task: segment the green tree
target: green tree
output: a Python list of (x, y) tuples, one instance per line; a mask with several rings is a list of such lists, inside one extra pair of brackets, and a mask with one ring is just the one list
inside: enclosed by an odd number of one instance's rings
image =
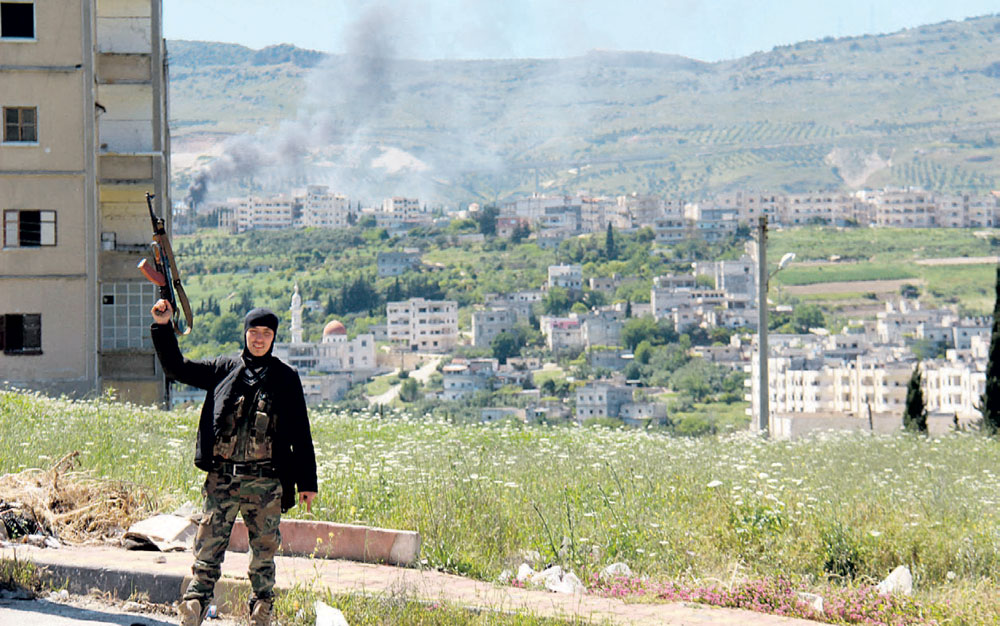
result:
[(905, 430), (923, 433), (927, 433), (927, 412), (922, 387), (922, 375), (920, 371), (920, 363), (918, 362), (911, 375), (908, 385), (903, 418), (903, 422)]
[(408, 378), (400, 385), (399, 396), (400, 400), (407, 403), (417, 401), (420, 397), (419, 384), (414, 378)]
[(244, 340), (242, 330), (241, 318), (235, 312), (227, 312), (215, 318), (212, 322), (210, 328), (210, 335), (216, 342), (222, 344), (234, 342), (242, 344)]
[(995, 289), (996, 293), (991, 338), (986, 373), (985, 389), (978, 407), (983, 416), (983, 420), (986, 430), (991, 433), (1000, 432), (1000, 266), (998, 266)]
[(624, 324), (621, 337), (625, 346), (634, 351), (643, 340), (647, 340), (652, 345), (662, 345), (676, 341), (678, 338), (671, 321), (665, 318), (657, 321), (651, 316), (647, 315), (642, 317), (627, 319)]
[(604, 257), (608, 260), (615, 260), (617, 257), (617, 252), (612, 224), (608, 222), (606, 231)]
[(514, 244), (520, 243), (529, 236), (531, 231), (527, 223), (519, 222), (512, 231), (511, 240)]
[(561, 315), (568, 311), (572, 303), (567, 290), (559, 287), (551, 287), (542, 302), (543, 309), (547, 315)]
[(718, 388), (718, 371), (702, 359), (693, 359), (675, 371), (670, 379), (670, 384), (673, 389), (684, 393), (690, 396), (694, 402), (702, 402), (710, 396), (714, 388)]
[(822, 310), (816, 305), (800, 305), (795, 308), (791, 318), (791, 324), (795, 333), (807, 333), (810, 328), (822, 328), (826, 322)]
[(498, 359), (500, 364), (506, 364), (508, 358), (518, 356), (524, 344), (524, 338), (520, 333), (516, 331), (504, 331), (494, 337), (490, 344), (492, 352), (494, 358)]
[(643, 365), (645, 365), (649, 363), (653, 353), (653, 349), (648, 340), (642, 340), (634, 351), (634, 362)]
[(489, 204), (488, 206), (482, 207), (480, 211), (476, 212), (473, 218), (477, 222), (479, 230), (483, 235), (490, 236), (495, 235), (496, 231), (496, 220), (499, 214), (498, 208)]

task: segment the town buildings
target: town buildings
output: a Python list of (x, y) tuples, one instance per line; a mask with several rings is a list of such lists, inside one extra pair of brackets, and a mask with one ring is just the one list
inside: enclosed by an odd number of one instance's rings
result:
[(433, 301), (420, 298), (412, 298), (406, 301), (387, 303), (387, 318), (388, 340), (400, 347), (414, 351), (441, 353), (448, 352), (458, 343), (458, 326), (457, 322), (458, 306), (456, 301)]
[[(945, 349), (942, 356), (919, 361), (925, 384), (925, 403), (931, 418), (950, 425), (956, 420), (967, 422), (979, 419), (978, 405), (985, 388), (985, 373), (990, 327), (985, 319), (976, 320), (962, 319), (947, 309), (924, 310), (903, 300), (897, 306), (889, 303), (876, 322), (853, 327), (853, 332), (834, 334), (816, 332), (804, 335), (769, 335), (768, 394), (770, 409), (770, 431), (777, 437), (792, 437), (816, 428), (880, 428), (898, 428), (904, 408), (908, 382), (918, 360), (910, 347), (920, 337), (920, 329), (949, 330), (931, 335)], [(747, 365), (753, 416), (759, 413), (760, 375), (756, 353)]]
[(379, 252), (376, 258), (377, 274), (379, 278), (397, 276), (409, 271), (418, 270), (421, 266), (421, 256), (419, 250), (405, 250), (398, 252), (393, 251)]
[(114, 387), (119, 398), (151, 404), (165, 399), (165, 384), (149, 339), (149, 311), (158, 291), (134, 269), (147, 250), (152, 230), (144, 194), (155, 194), (154, 208), (170, 229), (169, 167), (170, 155), (167, 121), (167, 69), (160, 0), (67, 0), (60, 2), (25, 1), (4, 2), (0, 35), (0, 102), (4, 123), (0, 154), (0, 211), (3, 221), (3, 245), (0, 256), (0, 378), (16, 385), (83, 395)]
[(473, 311), (471, 320), (472, 340), (473, 347), (489, 347), (493, 339), (501, 333), (513, 331), (517, 322), (517, 315), (515, 311), (505, 308), (492, 308), (494, 309), (477, 310)]
[(298, 371), (308, 403), (313, 404), (323, 401), (333, 401), (339, 399), (354, 383), (366, 380), (377, 371), (374, 335), (369, 333), (361, 334), (348, 340), (346, 328), (339, 320), (331, 320), (325, 325), (320, 343), (303, 340), (302, 316), (303, 306), (297, 284), (291, 300), (291, 315), (290, 342), (275, 342), (273, 353)]

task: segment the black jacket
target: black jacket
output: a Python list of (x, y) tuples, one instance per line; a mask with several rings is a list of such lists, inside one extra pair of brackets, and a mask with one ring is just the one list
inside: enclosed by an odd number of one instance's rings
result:
[[(302, 491), (318, 491), (315, 456), (302, 386), (298, 374), (289, 366), (272, 356), (268, 365), (268, 374), (262, 385), (273, 399), (272, 407), (276, 414), (276, 428), (272, 459), (278, 471), (283, 488), (282, 509), (286, 511), (296, 504), (295, 487)], [(210, 360), (194, 361), (184, 358), (179, 349), (175, 334), (170, 325), (154, 324), (150, 327), (154, 346), (165, 373), (169, 379), (206, 390), (207, 394), (201, 411), (195, 451), (195, 465), (202, 470), (211, 471), (217, 459), (213, 459), (216, 427), (223, 409), (235, 402), (234, 383), (239, 380), (244, 364), (240, 355), (224, 356)]]

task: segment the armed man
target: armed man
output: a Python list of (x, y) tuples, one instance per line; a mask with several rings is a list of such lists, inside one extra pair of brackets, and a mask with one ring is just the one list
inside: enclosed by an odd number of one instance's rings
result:
[(200, 414), (195, 453), (195, 465), (208, 473), (202, 491), (205, 505), (195, 540), (195, 560), (192, 570), (193, 577), (178, 608), (182, 626), (199, 626), (205, 618), (221, 568), (237, 512), (241, 514), (248, 531), (252, 556), (248, 570), (253, 593), (249, 603), (251, 626), (270, 626), (274, 596), (275, 574), (274, 556), (280, 545), (279, 523), (281, 514), (296, 504), (295, 489), (309, 511), (318, 490), (315, 456), (301, 382), (296, 372), (271, 354), (279, 320), (269, 309), (252, 309), (244, 319), (245, 346), (241, 354), (202, 361), (188, 360), (181, 354), (171, 322), (173, 311), (169, 302), (163, 298), (153, 306), (151, 336), (167, 378), (208, 391)]

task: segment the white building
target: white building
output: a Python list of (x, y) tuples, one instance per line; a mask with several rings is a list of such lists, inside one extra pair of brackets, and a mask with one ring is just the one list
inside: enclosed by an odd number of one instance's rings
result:
[(369, 378), (377, 370), (374, 335), (362, 334), (348, 340), (346, 329), (342, 323), (336, 320), (329, 321), (324, 329), (321, 343), (303, 341), (302, 317), (303, 307), (297, 284), (292, 297), (290, 310), (291, 314), (290, 342), (276, 342), (273, 353), (298, 371), (309, 403), (338, 400), (353, 383)]
[[(901, 423), (908, 385), (917, 360), (903, 344), (868, 346), (864, 337), (857, 335), (833, 335), (828, 337), (812, 335), (773, 335), (769, 337), (771, 356), (768, 360), (768, 391), (771, 432), (777, 436), (795, 436), (813, 428), (870, 428), (878, 430), (898, 428)], [(977, 406), (985, 387), (985, 336), (977, 335), (970, 340), (970, 350), (948, 350), (946, 358), (921, 362), (926, 407), (930, 415), (967, 422), (980, 418)], [(749, 365), (752, 415), (759, 415), (759, 363), (755, 353)]]
[(349, 224), (349, 208), (350, 204), (348, 199), (345, 195), (330, 193), (328, 186), (316, 185), (309, 185), (306, 189), (306, 193), (302, 201), (301, 225), (305, 227), (314, 227), (340, 229), (347, 228)]
[(292, 198), (285, 195), (276, 195), (267, 197), (253, 196), (228, 199), (236, 208), (236, 216), (237, 232), (244, 232), (257, 229), (268, 230), (275, 230), (293, 227), (295, 218)]
[(442, 400), (452, 401), (480, 390), (491, 389), (498, 367), (497, 359), (456, 359), (442, 368), (443, 384)]
[(388, 338), (390, 342), (414, 351), (422, 351), (439, 353), (450, 351), (458, 342), (458, 327), (457, 322), (458, 306), (456, 301), (432, 301), (421, 298), (412, 298), (401, 302), (388, 302), (387, 307), (387, 316)]
[(582, 271), (582, 266), (574, 264), (567, 265), (553, 265), (548, 267), (548, 280), (547, 285), (549, 289), (557, 287), (573, 291), (581, 291), (583, 286)]
[(376, 225), (381, 228), (398, 231), (405, 230), (419, 226), (429, 225), (433, 223), (432, 215), (422, 208), (418, 199), (401, 197), (391, 197), (384, 200), (379, 211), (375, 212)]
[(627, 386), (606, 381), (593, 381), (577, 389), (575, 396), (577, 421), (581, 422), (587, 419), (594, 418), (620, 417), (620, 411), (623, 405), (632, 402), (633, 394), (633, 389)]

